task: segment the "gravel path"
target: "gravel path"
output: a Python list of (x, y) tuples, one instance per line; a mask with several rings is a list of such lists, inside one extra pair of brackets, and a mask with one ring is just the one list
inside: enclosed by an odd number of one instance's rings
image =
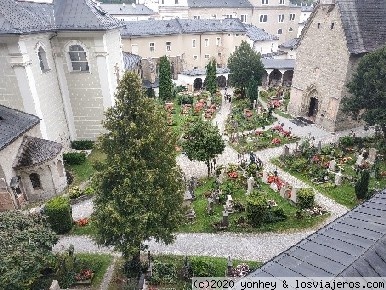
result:
[[(149, 249), (154, 253), (159, 253), (185, 255), (199, 255), (225, 257), (231, 256), (232, 258), (262, 261), (267, 261), (298, 242), (316, 230), (316, 228), (294, 232), (282, 233), (246, 234), (224, 233), (217, 234), (195, 233), (177, 234), (175, 242), (170, 245), (148, 241)], [(313, 125), (301, 127), (296, 125), (287, 119), (278, 116), (278, 124), (284, 123), (284, 127), (287, 131), (291, 126), (291, 131), (296, 135), (302, 138), (314, 137), (315, 145), (319, 141), (325, 144), (337, 141), (340, 136), (348, 135), (351, 130), (339, 132), (335, 134), (327, 132)], [(98, 247), (88, 236), (62, 236), (53, 251), (61, 251), (67, 249), (69, 245), (73, 244), (76, 252), (113, 253), (112, 248)], [(177, 157), (177, 162), (181, 167), (186, 176), (204, 177), (207, 173), (207, 168), (204, 162), (191, 161), (183, 154)], [(347, 208), (339, 204), (316, 191), (316, 201), (330, 212), (331, 216), (322, 224), (317, 227), (321, 227), (347, 212)], [(257, 156), (264, 162), (266, 169), (272, 170), (277, 168), (268, 161), (272, 158), (277, 157), (283, 152), (283, 147), (275, 147), (256, 152)], [(91, 215), (92, 211), (92, 200), (87, 200), (73, 206), (73, 215), (74, 219)], [(230, 103), (225, 103), (223, 98), (223, 105), (213, 121), (219, 128), (220, 132), (224, 132), (226, 119), (231, 110)], [(238, 155), (236, 151), (227, 145), (223, 153), (217, 159), (218, 165), (238, 162)], [(292, 184), (298, 187), (309, 187), (308, 185), (285, 172), (279, 169), (279, 175)], [(372, 133), (359, 128), (354, 130), (357, 136), (365, 136)], [(288, 144), (291, 150), (295, 148), (296, 144)]]

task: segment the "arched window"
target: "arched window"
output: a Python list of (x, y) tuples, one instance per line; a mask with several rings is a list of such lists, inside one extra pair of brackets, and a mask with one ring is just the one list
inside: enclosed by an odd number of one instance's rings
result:
[(72, 67), (72, 71), (89, 71), (89, 67), (87, 58), (87, 54), (85, 50), (80, 44), (69, 45), (69, 51), (68, 51), (71, 64)]
[(38, 55), (40, 67), (42, 72), (46, 72), (50, 70), (49, 66), (48, 65), (46, 54), (46, 52), (42, 46), (40, 46), (37, 53)]
[(39, 175), (36, 173), (31, 173), (29, 176), (32, 186), (35, 189), (41, 189), (41, 183)]

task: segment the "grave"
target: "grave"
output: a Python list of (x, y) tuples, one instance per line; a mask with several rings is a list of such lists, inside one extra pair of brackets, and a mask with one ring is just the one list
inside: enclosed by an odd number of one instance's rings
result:
[(232, 213), (234, 212), (233, 205), (234, 205), (233, 203), (233, 199), (231, 195), (227, 195), (227, 200), (225, 205), (224, 206), (224, 210), (228, 212), (228, 213)]
[(290, 150), (288, 146), (286, 145), (284, 145), (283, 150), (283, 154), (284, 156), (288, 156), (290, 154)]
[(334, 181), (336, 186), (340, 186), (342, 183), (342, 175), (340, 170), (339, 172), (335, 174), (335, 179)]
[(335, 172), (336, 168), (336, 163), (335, 159), (331, 159), (333, 160), (330, 160), (329, 165), (329, 170), (333, 172)]
[(251, 192), (252, 194), (254, 183), (255, 182), (253, 177), (251, 176), (250, 176), (247, 181), (247, 190), (246, 194), (249, 195)]
[(369, 152), (368, 162), (372, 165), (374, 164), (377, 156), (377, 150), (375, 148), (371, 148), (370, 147)]

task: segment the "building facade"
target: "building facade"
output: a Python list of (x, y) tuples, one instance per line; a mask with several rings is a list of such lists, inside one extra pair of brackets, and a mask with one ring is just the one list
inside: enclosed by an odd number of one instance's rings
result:
[(0, 25), (0, 71), (4, 77), (0, 79), (0, 104), (38, 116), (41, 120), (40, 129), (43, 138), (59, 142), (67, 146), (70, 140), (81, 139), (94, 139), (101, 133), (104, 110), (114, 104), (114, 94), (119, 74), (123, 67), (122, 53), (120, 48), (121, 42), (119, 29), (122, 24), (102, 10), (92, 0), (64, 0), (51, 3), (39, 3), (10, 0), (3, 0), (0, 9), (0, 14), (3, 20)]
[(386, 45), (386, 5), (385, 1), (375, 0), (368, 1), (340, 0), (333, 1), (323, 0), (317, 5), (301, 35), (297, 51), (297, 58), (288, 110), (292, 115), (308, 117), (318, 125), (328, 130), (333, 131), (344, 129), (359, 125), (341, 112), (341, 99), (349, 96), (346, 85), (350, 81), (360, 59), (364, 54)]

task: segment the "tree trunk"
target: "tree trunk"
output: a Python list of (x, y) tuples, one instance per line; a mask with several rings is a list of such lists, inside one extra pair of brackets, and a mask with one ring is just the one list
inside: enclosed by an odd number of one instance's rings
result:
[(206, 162), (208, 170), (208, 179), (210, 176), (210, 162), (208, 159)]
[(386, 125), (381, 125), (382, 133), (383, 131), (383, 137), (385, 141), (386, 139)]

